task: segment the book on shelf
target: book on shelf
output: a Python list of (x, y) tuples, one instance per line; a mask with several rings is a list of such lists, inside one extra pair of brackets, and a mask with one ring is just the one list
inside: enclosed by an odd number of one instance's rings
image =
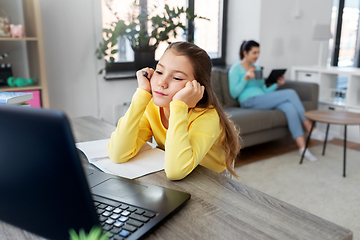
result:
[(43, 107), (42, 106), (41, 101), (41, 90), (23, 90), (19, 92), (21, 92), (32, 93), (33, 95), (33, 99), (26, 102), (26, 103), (32, 107), (39, 108)]
[(33, 95), (32, 93), (16, 92), (0, 92), (0, 104), (12, 104), (19, 105), (26, 104), (26, 102), (33, 99)]

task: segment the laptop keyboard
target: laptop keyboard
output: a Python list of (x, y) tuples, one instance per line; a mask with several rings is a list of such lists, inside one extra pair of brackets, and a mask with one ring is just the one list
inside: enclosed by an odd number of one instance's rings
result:
[(96, 210), (98, 214), (100, 223), (104, 231), (108, 232), (110, 239), (120, 240), (125, 239), (129, 237), (133, 234), (139, 229), (143, 227), (151, 221), (157, 214), (157, 213), (144, 209), (108, 199), (107, 199), (93, 195), (94, 203)]

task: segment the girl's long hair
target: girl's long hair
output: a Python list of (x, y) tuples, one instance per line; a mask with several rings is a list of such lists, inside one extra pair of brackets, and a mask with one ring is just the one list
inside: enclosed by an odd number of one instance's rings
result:
[(214, 92), (211, 80), (212, 62), (206, 51), (194, 44), (189, 42), (174, 42), (167, 47), (166, 51), (170, 49), (174, 51), (177, 54), (186, 56), (191, 61), (194, 72), (194, 77), (199, 83), (205, 87), (203, 98), (197, 103), (196, 108), (215, 108), (219, 116), (221, 124), (223, 128), (219, 141), (222, 141), (222, 144), (225, 150), (225, 164), (229, 172), (233, 175), (237, 177), (237, 175), (234, 171), (233, 167), (237, 156), (240, 150), (239, 136), (239, 132), (227, 114), (225, 113)]

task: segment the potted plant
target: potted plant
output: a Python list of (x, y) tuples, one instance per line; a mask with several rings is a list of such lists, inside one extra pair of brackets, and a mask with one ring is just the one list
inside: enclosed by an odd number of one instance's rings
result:
[[(109, 28), (103, 29), (104, 34), (103, 39), (96, 51), (97, 58), (101, 60), (106, 56), (109, 56), (106, 60), (107, 64), (113, 63), (116, 59), (112, 56), (118, 52), (117, 45), (119, 36), (123, 36), (128, 39), (135, 55), (135, 64), (137, 69), (147, 66), (153, 66), (155, 63), (155, 52), (160, 42), (165, 41), (169, 43), (170, 36), (176, 37), (178, 34), (177, 30), (182, 29), (184, 34), (187, 32), (188, 27), (182, 23), (180, 19), (184, 17), (191, 23), (197, 18), (209, 20), (207, 18), (195, 15), (189, 8), (186, 9), (182, 7), (171, 8), (166, 4), (161, 14), (152, 14), (150, 8), (141, 5), (139, 0), (135, 0), (133, 3), (133, 12), (129, 17), (129, 19), (121, 19), (116, 12), (114, 12), (108, 3), (107, 6), (117, 19), (117, 21), (111, 23)], [(158, 8), (152, 7), (153, 11)], [(145, 62), (147, 58), (150, 62)], [(192, 39), (187, 39), (188, 41), (192, 41)]]
[(85, 229), (80, 229), (79, 234), (73, 229), (72, 228), (69, 232), (70, 236), (70, 240), (105, 240), (109, 239), (109, 235), (108, 234), (104, 232), (102, 228), (98, 226), (94, 226), (90, 231), (89, 234), (86, 234), (84, 230)]

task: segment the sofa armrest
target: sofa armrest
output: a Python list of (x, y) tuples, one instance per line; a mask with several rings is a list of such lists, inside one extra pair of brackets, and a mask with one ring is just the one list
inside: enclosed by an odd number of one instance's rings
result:
[(290, 88), (295, 90), (303, 103), (306, 110), (314, 110), (318, 109), (318, 103), (319, 87), (317, 83), (306, 82), (296, 81), (287, 80), (284, 85), (283, 85), (278, 89), (283, 89)]

